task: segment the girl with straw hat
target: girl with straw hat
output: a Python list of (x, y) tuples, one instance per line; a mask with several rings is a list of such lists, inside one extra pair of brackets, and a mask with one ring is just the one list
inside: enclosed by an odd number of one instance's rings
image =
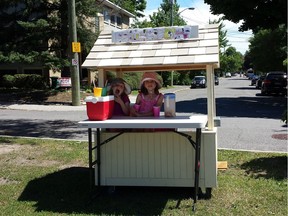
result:
[(153, 106), (157, 106), (161, 107), (163, 102), (163, 94), (159, 92), (159, 90), (162, 86), (160, 79), (158, 77), (156, 72), (145, 72), (143, 75), (140, 85), (140, 92), (137, 96), (136, 101), (136, 105), (131, 108), (130, 113), (131, 116), (141, 117), (148, 116), (153, 116)]

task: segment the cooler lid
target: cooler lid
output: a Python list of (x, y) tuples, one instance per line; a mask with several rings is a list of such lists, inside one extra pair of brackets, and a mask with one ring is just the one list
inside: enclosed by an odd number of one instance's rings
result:
[(97, 103), (98, 102), (105, 102), (114, 100), (114, 96), (113, 95), (109, 95), (109, 96), (93, 97), (95, 96), (87, 96), (84, 101), (87, 102)]

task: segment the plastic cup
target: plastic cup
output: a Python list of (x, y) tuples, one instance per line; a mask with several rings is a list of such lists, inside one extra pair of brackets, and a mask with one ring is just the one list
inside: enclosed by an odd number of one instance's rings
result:
[(154, 105), (153, 110), (154, 117), (159, 117), (160, 115), (160, 106), (155, 106)]
[(96, 87), (93, 88), (94, 96), (97, 97), (101, 97), (102, 92), (102, 88)]
[(105, 88), (102, 88), (102, 91), (101, 96), (107, 96), (107, 87), (103, 87)]
[(138, 112), (140, 108), (140, 105), (138, 104), (134, 104), (133, 108), (134, 108), (136, 112)]

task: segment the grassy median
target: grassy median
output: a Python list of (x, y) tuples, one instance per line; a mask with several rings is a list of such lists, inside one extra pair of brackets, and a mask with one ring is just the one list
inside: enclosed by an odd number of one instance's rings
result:
[(110, 188), (106, 188), (99, 194), (92, 199), (89, 195), (89, 179), (87, 142), (68, 141), (44, 139), (32, 139), (0, 137), (0, 215), (48, 215), (153, 215), (250, 215), (287, 215), (287, 154), (273, 153), (262, 153), (222, 150), (218, 151), (218, 161), (228, 161), (228, 169), (218, 172), (218, 187), (213, 189), (211, 199), (200, 199), (196, 206), (196, 212), (192, 212), (193, 201), (192, 196), (193, 190), (189, 188), (134, 187), (117, 187), (115, 191)]

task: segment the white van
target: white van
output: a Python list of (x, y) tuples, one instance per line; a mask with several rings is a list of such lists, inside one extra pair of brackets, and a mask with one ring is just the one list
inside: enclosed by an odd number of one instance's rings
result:
[(251, 68), (246, 71), (246, 76), (248, 79), (252, 79), (254, 75), (254, 72)]

